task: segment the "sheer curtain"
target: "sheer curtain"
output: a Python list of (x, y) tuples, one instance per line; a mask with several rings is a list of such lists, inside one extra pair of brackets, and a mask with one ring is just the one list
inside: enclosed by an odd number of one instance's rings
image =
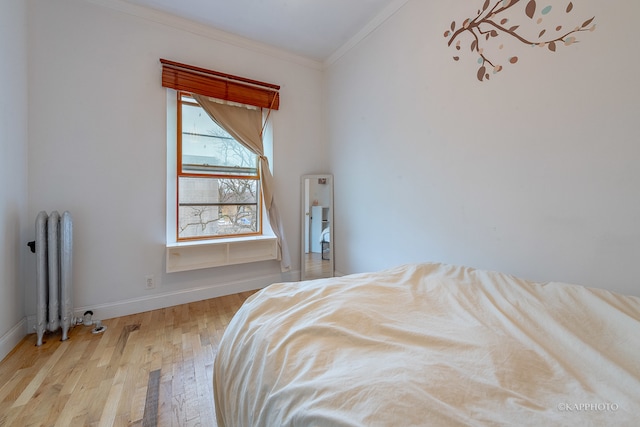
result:
[(269, 168), (269, 163), (264, 151), (262, 137), (262, 114), (261, 109), (253, 109), (225, 104), (213, 100), (206, 96), (199, 95), (194, 93), (193, 97), (215, 122), (223, 128), (239, 142), (259, 156), (260, 177), (262, 193), (269, 223), (277, 238), (282, 271), (289, 271), (291, 267), (290, 256), (284, 233), (284, 228), (275, 201), (273, 191), (273, 178)]

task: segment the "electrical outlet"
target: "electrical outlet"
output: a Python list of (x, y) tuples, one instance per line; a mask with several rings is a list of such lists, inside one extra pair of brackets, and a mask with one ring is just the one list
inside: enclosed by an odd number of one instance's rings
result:
[(155, 279), (154, 275), (147, 275), (145, 278), (145, 289), (154, 289), (156, 285), (155, 283)]

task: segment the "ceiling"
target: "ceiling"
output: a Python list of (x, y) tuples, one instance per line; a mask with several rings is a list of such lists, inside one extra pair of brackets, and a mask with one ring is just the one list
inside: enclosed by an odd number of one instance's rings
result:
[(324, 61), (356, 35), (397, 0), (179, 0), (125, 0), (130, 3), (148, 7), (211, 26), (220, 30), (273, 46), (315, 60)]

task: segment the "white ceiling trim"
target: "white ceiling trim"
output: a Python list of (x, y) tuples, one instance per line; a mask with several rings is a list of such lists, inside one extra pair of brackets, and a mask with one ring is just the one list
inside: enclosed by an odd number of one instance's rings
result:
[(150, 8), (129, 3), (123, 0), (85, 0), (85, 1), (110, 9), (114, 10), (140, 18), (222, 42), (253, 51), (271, 56), (313, 69), (323, 69), (322, 62), (292, 53), (291, 52), (223, 31), (207, 25), (203, 24), (165, 12)]
[(354, 36), (322, 62), (262, 43), (217, 29), (213, 27), (203, 24), (162, 11), (130, 3), (124, 0), (84, 0), (90, 3), (157, 23), (236, 46), (241, 48), (268, 55), (313, 69), (321, 70), (329, 67), (365, 39), (406, 4), (408, 0), (396, 0), (389, 4)]
[(408, 0), (395, 0), (386, 7), (377, 15), (354, 36), (332, 54), (323, 62), (324, 68), (327, 68), (341, 58), (345, 54), (364, 40), (380, 26), (406, 4)]

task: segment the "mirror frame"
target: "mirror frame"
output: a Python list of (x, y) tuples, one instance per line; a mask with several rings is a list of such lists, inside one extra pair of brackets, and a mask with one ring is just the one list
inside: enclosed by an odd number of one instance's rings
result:
[[(335, 272), (334, 222), (334, 188), (333, 175), (329, 174), (308, 174), (301, 177), (300, 185), (301, 187), (301, 224), (300, 228), (301, 234), (300, 259), (301, 270), (301, 276), (300, 280), (311, 280), (321, 278), (333, 277)], [(328, 219), (330, 228), (329, 235), (329, 250), (330, 256), (329, 260), (330, 266), (330, 273), (328, 276), (316, 277), (311, 277), (307, 271), (305, 259), (306, 257), (305, 247), (306, 239), (306, 211), (307, 207), (305, 201), (305, 181), (309, 179), (311, 180), (326, 179), (326, 184), (329, 185), (329, 212)]]

